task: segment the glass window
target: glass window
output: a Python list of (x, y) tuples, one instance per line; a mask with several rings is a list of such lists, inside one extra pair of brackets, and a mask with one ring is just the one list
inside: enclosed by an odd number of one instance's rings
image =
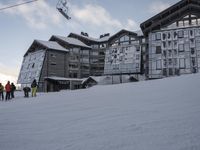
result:
[(156, 40), (161, 40), (161, 33), (156, 33)]
[(51, 62), (51, 65), (54, 66), (57, 64), (55, 62)]
[(179, 38), (183, 38), (184, 37), (184, 33), (182, 29), (181, 31), (178, 31), (178, 36)]
[(169, 65), (171, 66), (173, 64), (172, 59), (169, 59)]
[(176, 67), (177, 63), (177, 58), (175, 58), (174, 60), (174, 64)]
[(152, 35), (152, 40), (155, 41), (156, 39), (156, 37), (154, 33)]
[(161, 54), (161, 46), (156, 46), (156, 54)]
[(174, 39), (177, 39), (177, 32), (175, 31), (173, 35), (174, 35)]
[(163, 33), (162, 35), (162, 39), (165, 40), (166, 40), (166, 33)]
[(139, 60), (140, 56), (138, 53), (136, 56), (136, 60)]
[(183, 52), (184, 50), (184, 44), (179, 44), (178, 48), (179, 50), (179, 52)]
[(139, 68), (139, 63), (136, 63), (136, 68)]
[(195, 53), (195, 49), (193, 48), (191, 48), (191, 54), (194, 55)]
[(35, 67), (35, 63), (33, 63), (32, 66), (33, 69)]
[(162, 65), (161, 60), (156, 60), (156, 70), (161, 70), (162, 69)]
[(126, 35), (120, 38), (120, 42), (129, 41), (129, 36)]
[(184, 22), (184, 26), (189, 26), (189, 20), (185, 20)]
[(186, 59), (182, 58), (179, 60), (179, 64), (181, 69), (185, 69), (185, 60)]
[(190, 30), (190, 36), (193, 37), (194, 35), (194, 34), (193, 30)]
[(170, 38), (171, 40), (171, 33), (170, 32), (167, 34), (169, 40)]

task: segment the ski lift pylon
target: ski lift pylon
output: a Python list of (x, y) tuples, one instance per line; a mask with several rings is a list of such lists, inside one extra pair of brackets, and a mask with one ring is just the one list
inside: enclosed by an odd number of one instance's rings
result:
[(72, 18), (68, 15), (68, 11), (67, 0), (59, 0), (56, 7), (59, 12), (68, 20)]

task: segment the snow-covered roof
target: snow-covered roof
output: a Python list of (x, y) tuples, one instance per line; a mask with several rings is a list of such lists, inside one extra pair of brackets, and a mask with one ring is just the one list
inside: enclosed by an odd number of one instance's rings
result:
[(112, 36), (108, 35), (110, 36), (105, 36), (101, 38), (95, 38), (87, 36), (82, 35), (82, 34), (71, 33), (70, 32), (69, 37), (74, 35), (85, 39), (90, 41), (97, 42), (107, 42), (108, 41), (113, 37), (121, 33), (122, 32), (130, 32), (137, 35), (138, 36), (143, 36), (143, 32), (141, 30), (135, 31), (131, 31), (124, 29), (121, 30), (113, 35)]
[(49, 76), (51, 77), (45, 77), (45, 79), (49, 79), (59, 81), (78, 81), (82, 82), (83, 80), (84, 79), (72, 78), (67, 78), (54, 76)]
[(56, 42), (52, 41), (48, 41), (38, 40), (34, 40), (38, 43), (39, 43), (49, 49), (57, 50), (64, 51), (70, 51), (66, 49), (60, 45)]
[(69, 36), (72, 34), (73, 35), (75, 35), (81, 37), (90, 41), (97, 42), (105, 42), (109, 40), (110, 36), (106, 36), (101, 38), (95, 38), (87, 36), (81, 35), (82, 34), (71, 33)]
[(90, 76), (87, 78), (83, 79), (82, 84), (88, 80), (90, 78), (91, 78), (98, 83), (106, 77), (104, 76)]
[(57, 35), (54, 35), (52, 36), (63, 41), (69, 44), (78, 46), (87, 48), (91, 48), (91, 47), (85, 44), (79, 40), (74, 38), (61, 36)]

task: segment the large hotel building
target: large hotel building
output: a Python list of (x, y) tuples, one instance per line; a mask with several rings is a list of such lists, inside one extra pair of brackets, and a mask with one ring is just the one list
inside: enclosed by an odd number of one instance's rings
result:
[(54, 35), (47, 41), (35, 40), (25, 54), (18, 80), (18, 83), (28, 87), (34, 78), (39, 82), (39, 91), (56, 91), (62, 89), (74, 89), (81, 88), (82, 83), (88, 78), (95, 80), (96, 77), (109, 78), (109, 76), (118, 76), (121, 81), (121, 76), (128, 76), (133, 79), (137, 80), (146, 79), (156, 79), (185, 74), (195, 73), (199, 72), (200, 64), (200, 0), (183, 0), (149, 19), (140, 25), (141, 31), (134, 32), (123, 29), (115, 34), (111, 35), (109, 33), (101, 35), (99, 38), (92, 38), (86, 33), (82, 32), (81, 34), (71, 33), (67, 36), (62, 36)]

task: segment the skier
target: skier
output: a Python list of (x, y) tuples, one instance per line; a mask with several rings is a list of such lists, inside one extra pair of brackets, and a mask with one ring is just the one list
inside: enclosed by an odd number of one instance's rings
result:
[(15, 87), (14, 83), (11, 83), (11, 98), (12, 98), (16, 97), (14, 96), (14, 92), (16, 89), (16, 85)]
[(29, 92), (32, 90), (27, 86), (23, 88), (24, 93), (24, 97), (28, 97), (27, 98), (29, 97)]
[(31, 85), (32, 91), (32, 97), (36, 97), (37, 88), (37, 84), (36, 79), (34, 79)]
[(2, 100), (3, 102), (4, 98), (4, 88), (2, 84), (0, 82), (0, 100)]
[(5, 87), (6, 93), (6, 101), (9, 100), (10, 100), (10, 96), (11, 88), (10, 81), (8, 81)]

